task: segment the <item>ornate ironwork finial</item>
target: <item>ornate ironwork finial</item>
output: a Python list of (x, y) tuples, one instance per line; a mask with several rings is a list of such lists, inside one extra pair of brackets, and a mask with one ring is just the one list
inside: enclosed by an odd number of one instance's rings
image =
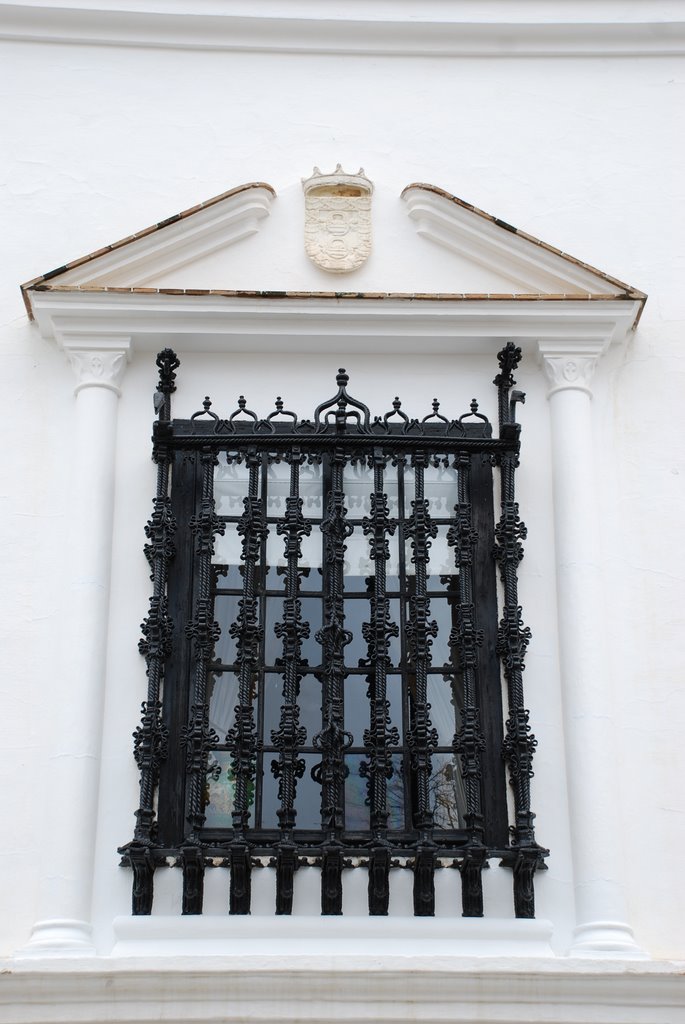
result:
[(517, 367), (521, 359), (521, 348), (509, 341), (498, 354), (498, 360), (500, 367), (500, 373), (495, 377), (493, 382), (498, 389), (498, 404), (500, 435), (503, 427), (513, 422), (513, 411), (509, 403), (509, 391), (516, 382), (513, 376), (513, 372)]
[(346, 387), (349, 381), (349, 376), (344, 368), (340, 368), (336, 376), (337, 392), (331, 399), (319, 405), (315, 411), (314, 422), (317, 430), (325, 429), (329, 415), (335, 417), (336, 430), (344, 430), (348, 419), (356, 420), (361, 431), (365, 432), (369, 429), (370, 415), (368, 407), (348, 394)]
[(396, 412), (399, 412), (401, 408), (401, 402), (398, 396), (395, 396), (395, 397), (392, 403), (393, 410)]
[(470, 406), (470, 410), (473, 415), (478, 414), (479, 403), (475, 398), (471, 400)]
[(276, 412), (281, 413), (284, 407), (284, 403), (281, 396), (277, 396), (275, 403)]
[(171, 405), (170, 396), (176, 389), (175, 382), (176, 370), (180, 366), (180, 362), (175, 352), (171, 348), (166, 348), (157, 355), (156, 365), (159, 370), (159, 379), (154, 399), (154, 408), (160, 419), (167, 421), (171, 418)]

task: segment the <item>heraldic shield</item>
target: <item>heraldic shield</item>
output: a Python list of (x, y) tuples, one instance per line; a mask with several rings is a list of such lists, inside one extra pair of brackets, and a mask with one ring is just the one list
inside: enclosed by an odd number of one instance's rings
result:
[(353, 271), (364, 263), (371, 251), (371, 200), (373, 186), (361, 167), (356, 175), (346, 174), (339, 163), (333, 174), (322, 174), (316, 166), (311, 177), (303, 181), (305, 197), (305, 250), (308, 256), (318, 267), (329, 272), (342, 273)]

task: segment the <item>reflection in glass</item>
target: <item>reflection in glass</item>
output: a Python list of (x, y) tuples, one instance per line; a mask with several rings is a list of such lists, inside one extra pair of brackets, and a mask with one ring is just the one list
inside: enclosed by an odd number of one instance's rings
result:
[(238, 694), (239, 684), (238, 677), (232, 672), (211, 674), (209, 682), (209, 711), (210, 727), (214, 729), (222, 742), (235, 720), (235, 708), (238, 702)]
[(242, 463), (226, 464), (225, 456), (221, 453), (218, 465), (214, 468), (214, 496), (217, 515), (223, 516), (241, 516), (244, 510), (244, 500), (248, 494), (248, 468)]
[[(205, 828), (230, 828), (232, 824), (231, 816), (235, 801), (235, 783), (230, 761), (230, 752), (217, 750), (210, 753), (208, 766), (210, 770), (206, 778), (204, 798)], [(254, 827), (254, 804), (255, 790), (254, 783), (251, 783), (248, 790), (248, 799), (250, 810), (249, 826)], [(218, 767), (220, 771), (219, 777), (214, 779), (212, 769)]]
[(437, 729), (439, 746), (451, 746), (455, 732), (458, 728), (461, 703), (460, 687), (456, 678), (451, 676), (441, 676), (430, 674), (428, 678), (428, 700), (431, 706), (431, 723)]
[[(322, 694), (320, 681), (313, 675), (308, 674), (301, 679), (299, 685), (298, 705), (300, 710), (299, 723), (307, 731), (307, 743), (311, 744), (313, 736), (320, 730), (322, 717)], [(279, 728), (283, 698), (283, 676), (274, 674), (267, 674), (265, 678), (264, 701), (264, 741), (267, 746), (272, 742), (271, 733)]]
[[(319, 829), (321, 825), (321, 787), (311, 778), (311, 770), (320, 760), (320, 754), (309, 753), (301, 755), (306, 764), (303, 777), (297, 781), (295, 808), (297, 812), (296, 829)], [(265, 754), (262, 796), (262, 827), (266, 829), (274, 829), (278, 827), (277, 812), (281, 806), (278, 797), (278, 781), (272, 773), (272, 762), (278, 759), (276, 755)]]
[[(345, 730), (351, 733), (354, 739), (353, 746), (362, 746), (364, 742), (363, 737), (364, 731), (370, 727), (370, 702), (367, 696), (370, 686), (366, 677), (354, 675), (348, 677), (345, 681)], [(390, 727), (396, 726), (401, 735), (402, 717), (402, 699), (401, 676), (388, 676), (387, 681), (387, 698), (390, 703)]]
[[(344, 759), (349, 772), (345, 782), (345, 828), (349, 831), (364, 831), (370, 828), (370, 807), (368, 791), (368, 779), (360, 775), (361, 763), (367, 760), (364, 754), (351, 754)], [(401, 754), (392, 755), (393, 774), (387, 783), (387, 808), (389, 812), (388, 825), (390, 829), (404, 829), (404, 784)]]
[(430, 800), (436, 828), (455, 829), (461, 827), (462, 823), (460, 810), (465, 806), (465, 799), (458, 761), (458, 757), (452, 753), (435, 753), (432, 758), (432, 772), (429, 783), (430, 791)]

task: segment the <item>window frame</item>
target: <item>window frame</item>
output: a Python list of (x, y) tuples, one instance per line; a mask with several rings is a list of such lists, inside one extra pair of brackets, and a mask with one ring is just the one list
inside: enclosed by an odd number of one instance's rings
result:
[[(231, 913), (249, 913), (252, 859), (276, 853), (277, 913), (291, 913), (294, 870), (303, 857), (314, 854), (322, 872), (322, 914), (342, 913), (342, 868), (365, 857), (369, 870), (369, 913), (388, 913), (388, 876), (393, 856), (413, 857), (415, 915), (434, 914), (434, 872), (443, 853), (461, 873), (464, 916), (483, 915), (481, 868), (494, 856), (513, 869), (516, 916), (534, 916), (533, 875), (548, 853), (535, 843), (529, 788), (535, 742), (522, 701), (521, 672), (530, 632), (522, 626), (516, 595), (515, 567), (522, 556), (521, 540), (526, 534), (513, 498), (514, 471), (518, 463), (519, 428), (514, 419), (515, 406), (524, 396), (511, 390), (520, 352), (510, 342), (500, 354), (498, 386), (500, 430), (497, 439), (474, 401), (469, 413), (451, 421), (440, 415), (435, 402), (433, 415), (410, 422), (396, 401), (393, 412), (371, 420), (368, 408), (348, 395), (344, 371), (339, 372), (337, 395), (317, 408), (313, 424), (285, 412), (279, 398), (275, 412), (261, 421), (246, 408), (242, 397), (237, 411), (221, 421), (208, 402), (189, 420), (171, 420), (170, 401), (178, 360), (169, 349), (159, 355), (160, 383), (156, 398), (159, 414), (153, 437), (159, 484), (147, 549), (155, 591), (140, 647), (147, 660), (152, 696), (143, 706), (143, 720), (135, 735), (143, 798), (133, 842), (120, 850), (134, 872), (133, 913), (150, 913), (152, 901), (152, 875), (157, 864), (172, 858), (184, 868), (184, 913), (201, 913), (203, 868), (209, 858), (223, 857), (231, 870)], [(339, 822), (297, 844), (290, 829), (252, 836), (240, 828), (219, 837), (204, 829), (197, 796), (210, 745), (206, 684), (217, 629), (207, 580), (215, 536), (220, 530), (209, 483), (216, 454), (228, 450), (269, 452), (296, 448), (309, 452), (332, 452), (333, 463), (356, 453), (372, 459), (407, 454), (456, 456), (460, 461), (459, 475), (470, 483), (454, 512), (468, 511), (468, 519), (456, 528), (454, 547), (470, 593), (470, 611), (460, 622), (461, 673), (469, 673), (477, 711), (463, 722), (459, 750), (464, 772), (477, 782), (478, 800), (472, 785), (464, 829), (453, 830), (445, 844), (436, 843), (430, 821), (415, 822), (409, 848), (376, 831), (363, 842), (347, 843)], [(502, 516), (495, 527), (492, 464), (500, 466), (502, 481)], [(517, 822), (509, 828), (503, 762), (508, 761)], [(503, 589), (503, 619), (497, 623), (496, 561), (500, 566)], [(502, 685), (498, 657), (507, 683), (509, 714), (505, 729), (502, 711)], [(193, 671), (205, 679), (193, 693)], [(157, 806), (150, 798), (150, 787), (160, 791)], [(422, 742), (430, 763), (430, 740)]]

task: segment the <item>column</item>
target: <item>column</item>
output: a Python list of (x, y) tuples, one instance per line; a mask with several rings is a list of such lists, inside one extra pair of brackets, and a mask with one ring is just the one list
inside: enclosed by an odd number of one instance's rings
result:
[(576, 927), (569, 955), (614, 958), (640, 958), (646, 956), (636, 944), (628, 922), (624, 891), (619, 880), (621, 859), (617, 806), (618, 785), (613, 730), (614, 710), (608, 658), (593, 447), (591, 383), (598, 361), (606, 347), (605, 342), (563, 342), (539, 342), (540, 359), (550, 385), (549, 392), (561, 676), (576, 911)]
[(80, 956), (94, 954), (90, 921), (106, 659), (112, 536), (117, 409), (119, 390), (130, 348), (129, 338), (98, 339), (95, 343), (62, 340), (76, 377), (74, 434), (71, 443), (72, 472), (69, 499), (62, 633), (63, 647), (56, 676), (45, 683), (58, 691), (58, 711), (51, 726), (52, 752), (48, 766), (45, 800), (45, 854), (39, 897), (39, 921), (34, 925), (28, 945), (16, 956)]

